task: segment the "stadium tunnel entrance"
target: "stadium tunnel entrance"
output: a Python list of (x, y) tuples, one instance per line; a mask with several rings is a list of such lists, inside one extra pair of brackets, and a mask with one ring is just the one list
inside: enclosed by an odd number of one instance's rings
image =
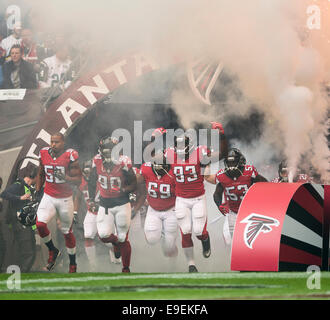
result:
[[(127, 130), (130, 134), (132, 138), (132, 157), (134, 150), (133, 146), (135, 134), (133, 125), (137, 121), (141, 121), (142, 127), (142, 132), (148, 129), (160, 127), (171, 128), (180, 128), (180, 123), (176, 113), (169, 104), (125, 103), (115, 103), (105, 104), (104, 101), (97, 103), (96, 107), (92, 110), (71, 130), (66, 139), (67, 145), (79, 151), (80, 158), (84, 161), (91, 159), (97, 152), (100, 139), (105, 136), (110, 136), (114, 130), (119, 128)], [(142, 147), (146, 146), (143, 143)]]

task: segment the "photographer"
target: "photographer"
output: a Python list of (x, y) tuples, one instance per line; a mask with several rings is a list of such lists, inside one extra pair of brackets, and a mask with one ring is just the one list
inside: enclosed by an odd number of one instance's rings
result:
[(15, 264), (19, 265), (21, 272), (29, 272), (34, 262), (36, 253), (35, 231), (33, 227), (26, 227), (19, 222), (17, 218), (17, 212), (32, 201), (32, 196), (35, 192), (34, 187), (36, 180), (37, 170), (32, 170), (30, 174), (26, 175), (23, 179), (18, 179), (4, 190), (0, 195), (4, 199), (9, 201), (8, 211), (6, 217), (7, 223), (11, 226), (13, 234), (13, 248)]
[[(6, 250), (6, 245), (4, 237), (3, 230), (2, 220), (0, 217), (0, 272), (2, 272), (2, 267), (4, 263), (5, 254)], [(3, 206), (2, 200), (0, 197), (0, 212), (2, 212)], [(0, 178), (0, 189), (1, 191), (3, 181), (1, 177)]]

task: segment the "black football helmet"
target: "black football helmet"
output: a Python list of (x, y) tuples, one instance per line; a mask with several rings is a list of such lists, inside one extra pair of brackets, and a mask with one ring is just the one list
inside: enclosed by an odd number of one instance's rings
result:
[(114, 163), (119, 159), (116, 159), (112, 153), (113, 149), (119, 142), (117, 138), (113, 137), (104, 137), (106, 138), (102, 138), (99, 144), (99, 152), (102, 158), (104, 164), (108, 165), (112, 163)]
[(191, 137), (187, 135), (181, 135), (183, 136), (176, 137), (174, 143), (175, 152), (176, 152), (178, 156), (183, 157), (188, 157), (191, 152), (194, 149), (195, 145), (194, 141), (193, 141), (192, 137)]
[(279, 165), (278, 172), (280, 180), (284, 182), (288, 182), (289, 169), (286, 161), (284, 159)]
[(165, 164), (165, 159), (163, 163), (155, 163), (157, 162), (152, 163), (152, 169), (154, 173), (158, 176), (163, 176), (169, 172), (171, 168), (171, 165), (166, 163)]
[(32, 226), (36, 224), (37, 215), (37, 211), (39, 204), (39, 202), (31, 202), (29, 203), (17, 212), (17, 217), (19, 222), (24, 226)]
[(224, 165), (225, 163), (226, 170), (230, 172), (239, 171), (242, 173), (245, 165), (246, 163), (246, 159), (243, 155), (240, 150), (236, 148), (233, 148), (229, 150), (227, 155), (224, 160)]

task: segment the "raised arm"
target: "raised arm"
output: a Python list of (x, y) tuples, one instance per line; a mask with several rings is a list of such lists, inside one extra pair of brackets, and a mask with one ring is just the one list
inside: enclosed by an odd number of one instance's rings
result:
[(137, 193), (136, 191), (137, 196), (136, 205), (135, 203), (134, 209), (136, 212), (142, 207), (145, 202), (147, 194), (146, 191), (145, 181), (143, 175), (142, 175), (138, 173), (136, 176), (137, 184)]
[(128, 185), (123, 186), (121, 189), (122, 192), (127, 193), (133, 192), (135, 191), (137, 187), (137, 183), (136, 176), (132, 168), (129, 168), (128, 171), (123, 171), (126, 178), (127, 184)]

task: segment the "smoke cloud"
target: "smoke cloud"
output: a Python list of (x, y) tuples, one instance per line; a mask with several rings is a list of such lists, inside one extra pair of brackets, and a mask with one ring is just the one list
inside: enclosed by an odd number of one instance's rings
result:
[[(174, 56), (181, 61), (191, 62), (201, 57), (206, 57), (212, 62), (222, 62), (224, 66), (223, 74), (231, 74), (235, 79), (232, 84), (232, 90), (227, 92), (225, 101), (213, 100), (211, 106), (203, 105), (191, 92), (188, 81), (176, 87), (172, 96), (172, 104), (182, 123), (186, 128), (194, 126), (196, 122), (207, 124), (211, 121), (218, 120), (226, 125), (235, 114), (246, 118), (253, 108), (264, 115), (263, 135), (246, 148), (256, 147), (265, 151), (272, 149), (278, 158), (285, 157), (293, 168), (312, 165), (321, 176), (323, 182), (330, 181), (329, 172), (329, 150), (326, 136), (328, 128), (327, 119), (328, 104), (322, 86), (329, 81), (330, 51), (329, 45), (330, 33), (330, 19), (327, 1), (297, 0), (237, 0), (233, 1), (223, 0), (140, 1), (118, 0), (90, 2), (73, 0), (69, 1), (39, 1), (39, 23), (47, 30), (51, 31), (63, 29), (71, 37), (76, 36), (81, 43), (88, 43), (90, 50), (100, 50), (117, 53), (138, 48), (150, 55), (158, 62), (172, 61)], [(312, 6), (319, 8), (321, 22), (319, 30), (310, 27), (317, 16), (310, 16), (315, 13)], [(51, 17), (43, 14), (51, 11)], [(242, 94), (236, 95), (238, 89)]]

